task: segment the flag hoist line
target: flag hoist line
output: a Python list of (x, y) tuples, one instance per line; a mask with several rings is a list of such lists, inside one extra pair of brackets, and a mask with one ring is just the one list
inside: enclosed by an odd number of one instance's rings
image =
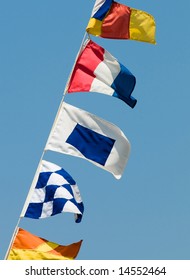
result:
[[(12, 245), (14, 241), (17, 234), (19, 228), (19, 224), (22, 217), (23, 217), (23, 213), (25, 213), (27, 206), (27, 205), (30, 200), (32, 194), (34, 190), (38, 179), (40, 167), (41, 167), (41, 163), (43, 159), (45, 152), (45, 147), (40, 158), (35, 174), (30, 188), (23, 207), (17, 223), (12, 236), (11, 239), (9, 246), (4, 259), (6, 260), (7, 259)], [(86, 41), (86, 37), (90, 38), (89, 34), (86, 31), (83, 37), (82, 42), (79, 48), (79, 50), (77, 54), (72, 68), (66, 83), (62, 98), (59, 106), (52, 126), (47, 140), (46, 143), (47, 144), (49, 140), (49, 138), (53, 129), (59, 114), (61, 107), (62, 104), (64, 100), (65, 95), (67, 91), (68, 86), (72, 73), (78, 58), (81, 52), (84, 45), (85, 39)]]
[[(7, 259), (10, 249), (18, 231), (20, 221), (22, 217), (23, 217), (27, 207), (28, 202), (29, 202), (33, 191), (36, 185), (38, 178), (38, 176), (41, 165), (42, 160), (44, 156), (46, 150), (44, 148), (35, 174), (30, 188), (25, 202), (21, 213), (14, 231), (5, 257), (5, 259)], [(72, 73), (77, 62), (77, 60), (82, 50), (83, 46), (85, 46), (85, 44), (84, 44), (86, 36), (90, 39), (89, 33), (85, 32), (82, 42), (72, 68), (65, 87), (61, 101), (56, 115), (45, 146), (45, 148), (50, 138), (52, 132), (55, 126), (57, 120), (59, 116), (59, 114), (61, 110), (65, 95), (68, 89), (70, 80), (72, 76)], [(96, 3), (100, 4), (100, 8), (101, 8), (103, 3), (105, 3), (109, 6), (106, 7), (110, 7), (111, 3), (114, 2), (114, 6), (116, 2), (115, 2), (111, 0), (101, 1), (103, 0), (96, 0)], [(150, 25), (146, 26), (145, 31), (151, 26), (153, 29), (151, 29), (154, 35), (154, 19)], [(135, 38), (138, 40), (139, 40), (139, 38)], [(128, 39), (130, 38), (126, 38), (124, 39)], [(94, 34), (97, 35), (99, 34)]]

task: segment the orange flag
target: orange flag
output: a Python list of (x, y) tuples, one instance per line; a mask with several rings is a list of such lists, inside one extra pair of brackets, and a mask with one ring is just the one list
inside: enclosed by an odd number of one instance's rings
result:
[(34, 235), (27, 231), (23, 229), (19, 228), (14, 241), (10, 250), (9, 254), (7, 258), (9, 260), (70, 260), (75, 259), (80, 249), (81, 243), (82, 245), (82, 240), (76, 243), (75, 243), (65, 246), (57, 244), (58, 243), (51, 242), (45, 239)]

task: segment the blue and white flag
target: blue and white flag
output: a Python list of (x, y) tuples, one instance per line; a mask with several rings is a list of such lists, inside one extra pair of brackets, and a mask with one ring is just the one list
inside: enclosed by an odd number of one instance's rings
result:
[(21, 214), (21, 217), (26, 217), (36, 219), (44, 218), (48, 217), (64, 212), (70, 212), (75, 214), (75, 222), (79, 223), (81, 221), (84, 208), (83, 204), (78, 187), (73, 179), (64, 169), (57, 165), (47, 161), (42, 160), (41, 167), (38, 179), (35, 188), (31, 191), (31, 195), (28, 202), (27, 206), (25, 206), (26, 212)]
[(117, 179), (121, 178), (123, 172), (129, 156), (130, 148), (130, 143), (122, 131), (116, 126), (90, 113), (63, 102), (61, 106), (57, 117), (47, 142), (45, 149), (83, 158), (104, 169), (112, 173)]

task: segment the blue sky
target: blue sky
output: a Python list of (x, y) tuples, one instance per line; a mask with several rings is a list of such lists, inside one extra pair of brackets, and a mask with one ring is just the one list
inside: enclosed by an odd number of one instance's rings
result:
[[(117, 180), (109, 173), (82, 159), (52, 152), (47, 152), (43, 158), (61, 166), (71, 174), (78, 184), (85, 207), (84, 217), (80, 224), (75, 224), (73, 214), (66, 213), (42, 220), (34, 220), (23, 218), (18, 225), (36, 235), (61, 244), (68, 244), (84, 239), (78, 258), (82, 260), (131, 259), (190, 259), (190, 202), (190, 183), (189, 160), (190, 156), (189, 103), (190, 99), (189, 90), (189, 55), (190, 43), (188, 31), (189, 21), (189, 1), (183, 1), (183, 13), (179, 7), (179, 3), (162, 1), (128, 1), (124, 0), (119, 3), (149, 12), (156, 19), (156, 45), (126, 40), (112, 40), (90, 37), (97, 43), (104, 47), (133, 73), (138, 81), (132, 95), (137, 99), (137, 105), (133, 110), (120, 100), (97, 93), (77, 93), (65, 96), (65, 102), (90, 112), (115, 124), (124, 132), (131, 144), (131, 152), (129, 160), (121, 179)], [(0, 148), (1, 152), (0, 259), (4, 258), (42, 154), (61, 100), (64, 89), (82, 40), (95, 1), (56, 1), (44, 0), (38, 1), (8, 0), (1, 1), (0, 18), (1, 33), (0, 56), (0, 117), (1, 129)]]

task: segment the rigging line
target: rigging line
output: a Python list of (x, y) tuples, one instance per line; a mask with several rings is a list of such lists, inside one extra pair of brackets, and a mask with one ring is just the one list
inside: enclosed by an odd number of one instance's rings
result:
[(35, 174), (30, 188), (27, 196), (22, 210), (15, 228), (13, 234), (11, 238), (10, 245), (9, 243), (8, 249), (5, 256), (5, 260), (7, 259), (12, 245), (19, 228), (19, 224), (21, 220), (21, 218), (23, 218), (27, 207), (34, 189), (35, 189), (36, 184), (38, 179), (40, 167), (41, 167), (41, 163), (45, 153), (45, 148), (49, 140), (49, 138), (54, 127), (60, 111), (62, 104), (64, 100), (65, 94), (67, 91), (68, 85), (74, 68), (79, 55), (80, 55), (81, 51), (83, 47), (87, 33), (86, 31), (83, 37), (82, 42), (80, 46), (79, 50), (75, 59), (74, 64), (72, 68), (66, 84), (61, 101), (56, 115), (51, 129), (47, 140), (44, 148), (37, 168)]
[(11, 249), (13, 243), (16, 237), (17, 233), (19, 229), (18, 225), (20, 221), (20, 217), (18, 221), (18, 222), (14, 230), (10, 243), (7, 251), (5, 255), (4, 260), (7, 260)]
[(28, 201), (30, 201), (31, 196), (36, 185), (36, 184), (38, 177), (39, 171), (41, 164), (42, 159), (44, 155), (44, 152), (43, 152), (38, 165), (36, 172), (34, 177), (30, 188), (26, 199), (22, 210), (16, 225), (12, 236), (11, 239), (10, 243), (8, 247), (8, 249), (5, 256), (5, 260), (7, 259), (12, 245), (17, 233), (19, 228), (19, 224), (21, 220), (21, 218), (23, 218), (27, 207), (28, 205)]
[[(72, 73), (75, 66), (78, 58), (82, 50), (86, 36), (87, 32), (86, 34), (86, 31), (83, 37), (82, 42), (80, 46), (79, 50), (77, 54), (72, 68), (70, 74), (66, 83), (66, 84), (63, 94), (58, 110), (54, 120), (54, 122), (50, 131), (45, 147), (46, 147), (46, 146), (49, 141), (50, 136), (52, 131), (53, 131), (55, 124), (59, 115), (60, 109), (61, 111), (62, 104), (64, 100), (64, 98), (68, 88), (68, 84), (69, 84)], [(45, 149), (44, 152), (45, 154)]]

